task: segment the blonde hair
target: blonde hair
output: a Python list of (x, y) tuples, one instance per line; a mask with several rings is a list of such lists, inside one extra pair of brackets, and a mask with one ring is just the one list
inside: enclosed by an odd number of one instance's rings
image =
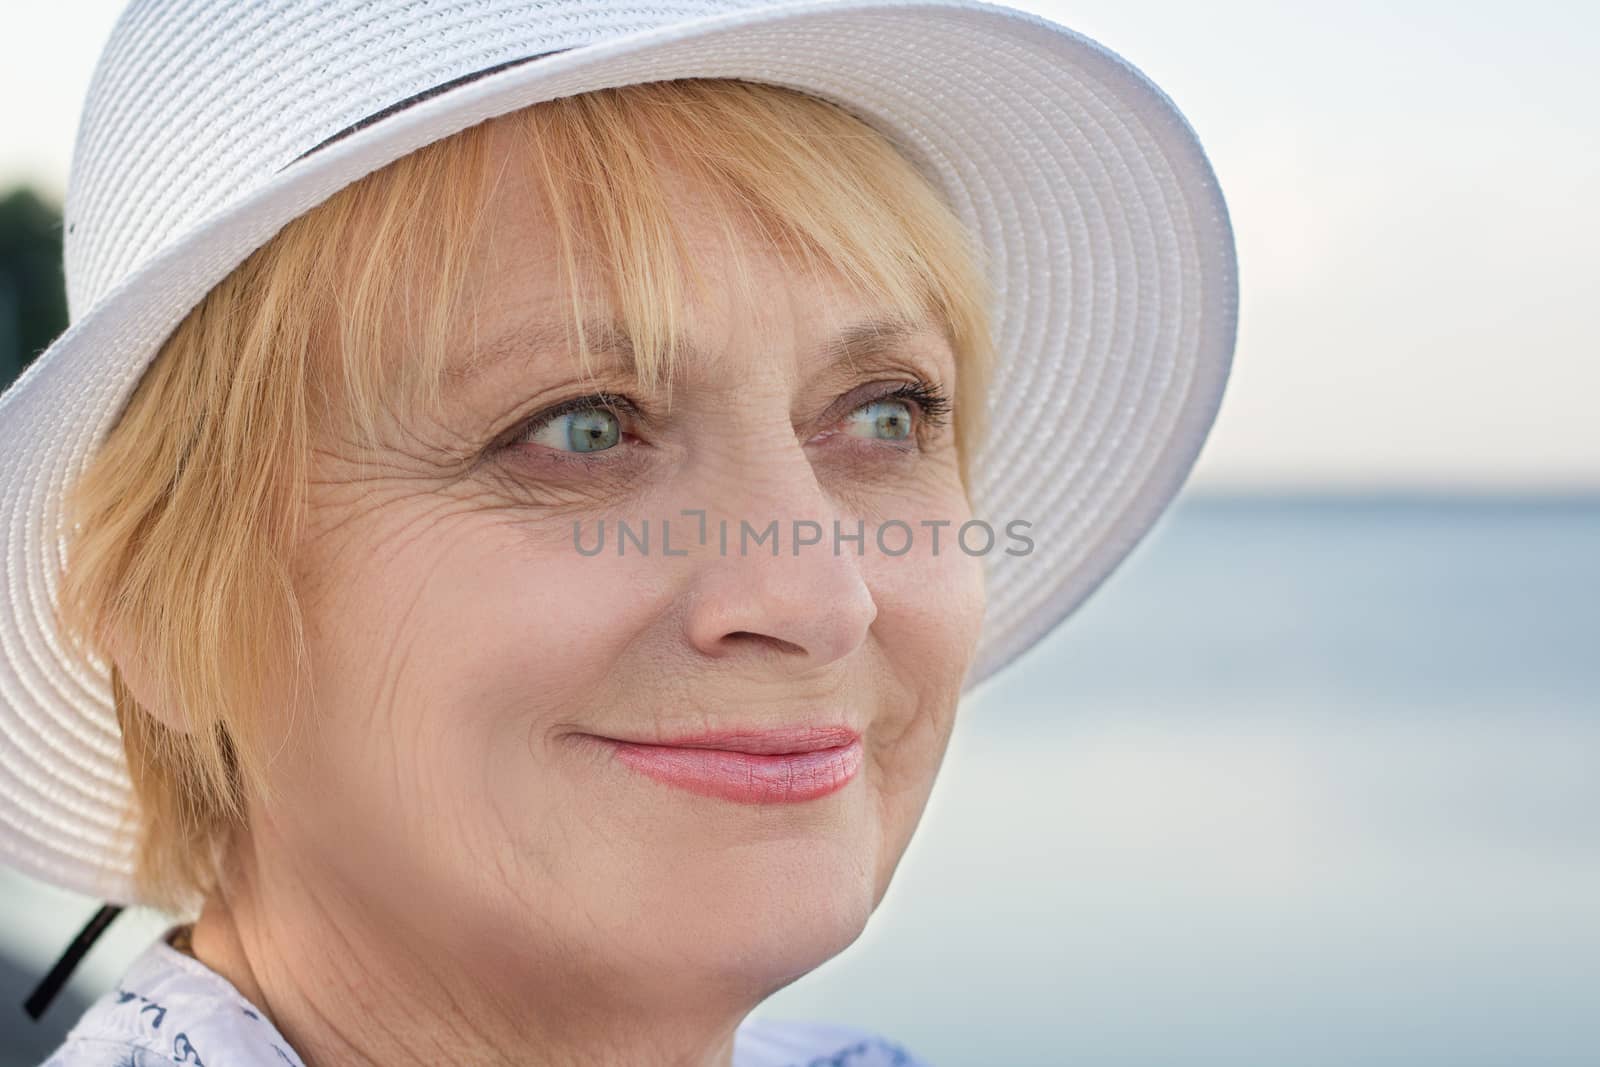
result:
[[(73, 534), (59, 586), (59, 620), (82, 654), (110, 661), (108, 639), (152, 679), (178, 729), (142, 708), (113, 662), (110, 682), (133, 789), (137, 834), (134, 881), (140, 902), (177, 914), (194, 911), (214, 884), (231, 831), (244, 823), (248, 796), (268, 796), (261, 726), (285, 679), (298, 679), (306, 651), (289, 563), (305, 517), (310, 435), (323, 419), (346, 418), (367, 442), (375, 439), (375, 414), (396, 388), (435, 403), (489, 174), (486, 146), (490, 125), (510, 123), (551, 204), (584, 367), (590, 366), (577, 280), (579, 259), (600, 264), (634, 348), (641, 387), (671, 377), (672, 349), (687, 283), (703, 284), (670, 219), (651, 148), (664, 145), (727, 204), (726, 234), (735, 250), (733, 214), (813, 268), (818, 262), (908, 319), (929, 317), (944, 327), (958, 361), (952, 411), (961, 476), (970, 493), (970, 458), (980, 438), (993, 355), (988, 315), (992, 300), (980, 249), (938, 193), (882, 135), (834, 104), (786, 88), (724, 79), (683, 79), (602, 90), (539, 104), (429, 145), (352, 184), (290, 224), (210, 291), (165, 341), (105, 442), (71, 490), (67, 508)], [(405, 359), (379, 357), (396, 350), (383, 335), (398, 328)], [(422, 300), (399, 283), (425, 278)]]

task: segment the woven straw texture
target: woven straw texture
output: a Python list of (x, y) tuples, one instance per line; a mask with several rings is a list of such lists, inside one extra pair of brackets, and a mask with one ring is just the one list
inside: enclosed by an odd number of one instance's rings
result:
[(1222, 195), (1194, 132), (1166, 96), (1124, 60), (1064, 27), (1005, 7), (971, 2), (585, 2), (581, 0), (147, 0), (132, 4), (111, 34), (87, 98), (66, 203), (66, 259), (72, 327), (0, 398), (0, 518), (5, 530), (6, 597), (0, 607), (0, 859), (58, 885), (119, 903), (138, 903), (129, 885), (133, 832), (122, 816), (131, 795), (105, 672), (76, 670), (51, 622), (55, 569), (63, 562), (60, 495), (110, 428), (157, 347), (210, 287), (290, 220), (354, 180), (417, 148), (483, 120), (550, 98), (616, 85), (680, 77), (732, 77), (786, 85), (835, 102), (888, 136), (937, 186), (984, 247), (995, 288), (999, 366), (990, 400), (991, 433), (977, 453), (976, 512), (1000, 529), (1013, 517), (1030, 521), (1031, 554), (987, 553), (988, 611), (968, 691), (1024, 652), (1083, 602), (1147, 532), (1180, 488), (1216, 415), (1232, 357), (1237, 309), (1235, 249)]

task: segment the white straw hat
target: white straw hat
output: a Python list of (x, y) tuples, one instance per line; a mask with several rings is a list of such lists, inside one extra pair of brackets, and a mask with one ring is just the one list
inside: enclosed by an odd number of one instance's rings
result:
[(976, 515), (1030, 521), (1031, 554), (986, 553), (989, 609), (968, 690), (1023, 653), (1082, 602), (1146, 533), (1186, 479), (1219, 406), (1236, 336), (1237, 278), (1231, 227), (1215, 177), (1191, 127), (1161, 90), (1114, 53), (1055, 23), (1003, 6), (953, 0), (659, 0), (643, 5), (580, 0), (136, 0), (114, 26), (87, 94), (65, 205), (65, 261), (72, 326), (0, 397), (0, 501), (6, 592), (0, 604), (0, 859), (53, 884), (121, 904), (140, 904), (130, 885), (133, 839), (118, 819), (132, 796), (106, 673), (76, 667), (52, 621), (55, 575), (65, 555), (59, 507), (64, 489), (104, 438), (161, 342), (210, 288), (287, 223), (349, 183), (418, 148), (486, 119), (552, 98), (618, 85), (683, 77), (729, 77), (785, 85), (837, 103), (889, 137), (931, 180), (986, 250), (997, 296), (995, 396), (1027, 399), (998, 412), (977, 455)]

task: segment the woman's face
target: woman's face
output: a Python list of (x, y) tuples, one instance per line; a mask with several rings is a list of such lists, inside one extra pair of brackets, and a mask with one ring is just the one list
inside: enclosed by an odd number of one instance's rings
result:
[[(570, 350), (538, 328), (570, 315), (538, 198), (510, 165), (485, 215), (486, 238), (468, 288), (477, 301), (476, 342), (487, 357), (475, 374), (453, 376), (439, 417), (396, 409), (377, 453), (352, 454), (349, 435), (325, 426), (317, 445), (310, 526), (297, 561), (315, 693), (292, 717), (293, 757), (274, 762), (279, 801), (254, 817), (254, 848), (328, 902), (353, 901), (349, 921), (518, 984), (592, 984), (616, 998), (674, 995), (704, 985), (773, 991), (855, 940), (884, 891), (920, 816), (941, 761), (983, 613), (982, 560), (956, 548), (954, 532), (970, 516), (949, 424), (901, 438), (893, 416), (919, 418), (915, 404), (875, 399), (917, 378), (951, 394), (957, 373), (951, 348), (933, 323), (850, 366), (834, 364), (826, 348), (837, 332), (882, 310), (751, 250), (757, 302), (731, 304), (716, 285), (683, 326), (696, 355), (683, 364), (671, 394), (640, 394), (626, 368), (602, 370), (601, 386), (638, 406), (615, 414), (591, 407), (530, 424), (557, 403), (593, 394)], [(717, 757), (639, 748), (632, 759), (605, 738), (648, 743), (711, 731), (754, 732), (813, 728), (858, 734), (859, 745), (808, 759)], [(733, 269), (693, 189), (677, 184), (671, 190), (698, 266), (712, 280)], [(891, 518), (912, 527), (911, 550), (896, 556), (880, 550), (873, 532)], [(793, 550), (793, 519), (819, 523), (822, 541)], [(617, 522), (650, 539), (618, 554)], [(833, 549), (833, 523), (866, 536)], [(665, 765), (688, 767), (678, 782), (647, 772)], [(779, 544), (754, 539), (776, 520)], [(891, 528), (884, 543), (896, 552), (906, 536)], [(670, 553), (660, 544), (662, 519), (670, 520)], [(595, 317), (614, 310), (591, 292)], [(493, 167), (513, 149), (497, 139)]]

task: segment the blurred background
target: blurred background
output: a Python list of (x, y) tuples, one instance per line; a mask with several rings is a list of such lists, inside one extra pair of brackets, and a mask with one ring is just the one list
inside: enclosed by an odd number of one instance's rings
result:
[[(1244, 296), (1235, 369), (1215, 432), (1180, 503), (1076, 616), (966, 703), (925, 819), (873, 924), (850, 950), (766, 1002), (760, 1014), (855, 1021), (896, 1038), (940, 1067), (1012, 1065), (1600, 1065), (1600, 355), (1600, 128), (1594, 4), (1341, 3), (1018, 2), (1100, 41), (1146, 71), (1187, 113), (1217, 168), (1236, 226)], [(116, 2), (9, 5), (0, 37), (0, 377), (14, 374), (64, 326), (58, 219), (79, 105)], [(0, 1067), (35, 1064), (166, 920), (130, 911), (99, 942), (43, 1022), (28, 1021), (20, 1002), (98, 904), (0, 869)]]

